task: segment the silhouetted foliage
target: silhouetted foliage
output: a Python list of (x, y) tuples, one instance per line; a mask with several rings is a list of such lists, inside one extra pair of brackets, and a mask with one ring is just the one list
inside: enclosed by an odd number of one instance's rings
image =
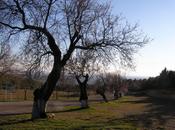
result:
[(132, 83), (131, 83), (130, 87), (133, 91), (133, 89), (141, 90), (156, 89), (161, 89), (174, 88), (175, 90), (175, 71), (169, 71), (165, 68), (166, 69), (163, 69), (159, 76), (155, 77), (151, 77), (147, 79), (139, 80), (132, 81)]

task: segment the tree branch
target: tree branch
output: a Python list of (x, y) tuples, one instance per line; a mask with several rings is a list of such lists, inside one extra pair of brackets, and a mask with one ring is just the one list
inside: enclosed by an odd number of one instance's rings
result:
[(21, 8), (19, 3), (18, 0), (14, 0), (14, 2), (15, 2), (18, 9), (22, 16), (22, 21), (25, 27), (26, 23), (25, 14), (22, 8)]
[(75, 49), (75, 46), (77, 42), (78, 42), (81, 37), (78, 33), (75, 32), (74, 36), (73, 37), (74, 41), (70, 40), (72, 41), (67, 52), (63, 57), (62, 61), (62, 65), (65, 65), (67, 61), (70, 57), (72, 53)]
[(46, 52), (40, 56), (36, 62), (38, 62), (40, 64), (42, 57), (46, 55), (51, 54), (53, 55), (53, 52), (49, 51), (47, 52)]
[(46, 28), (47, 23), (50, 11), (52, 3), (52, 0), (50, 0), (50, 2), (48, 4), (48, 8), (46, 16), (44, 23), (44, 28)]
[(17, 26), (13, 26), (9, 24), (1, 22), (0, 23), (1, 24), (10, 28), (13, 29), (25, 30), (25, 28), (22, 28)]
[(95, 49), (91, 46), (75, 46), (75, 50), (76, 49), (88, 50), (93, 49), (91, 50)]
[(22, 19), (24, 26), (24, 28), (28, 29), (32, 29), (43, 33), (47, 36), (48, 40), (48, 44), (50, 47), (53, 53), (54, 55), (54, 53), (59, 55), (61, 58), (61, 52), (57, 45), (56, 46), (55, 41), (53, 37), (47, 30), (48, 29), (45, 29), (47, 22), (50, 10), (52, 4), (52, 0), (50, 0), (50, 1), (49, 5), (48, 10), (44, 24), (44, 28), (31, 25), (26, 24), (25, 18), (25, 14), (24, 11), (20, 6), (18, 0), (14, 0), (14, 3), (15, 1), (17, 7), (19, 11), (22, 15)]
[(79, 78), (79, 76), (75, 75), (77, 76), (75, 76), (78, 83), (81, 84), (82, 84)]
[(89, 77), (89, 75), (87, 73), (85, 77), (84, 75), (85, 79), (83, 83), (86, 84), (87, 84)]

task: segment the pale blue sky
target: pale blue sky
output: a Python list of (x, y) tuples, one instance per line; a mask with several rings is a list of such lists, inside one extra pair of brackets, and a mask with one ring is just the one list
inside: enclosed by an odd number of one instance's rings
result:
[(170, 70), (175, 70), (175, 0), (112, 0), (112, 4), (114, 13), (119, 14), (121, 13), (123, 17), (124, 17), (131, 23), (137, 23), (140, 25), (140, 29), (146, 34), (154, 40), (147, 45), (142, 49), (139, 52), (135, 57), (136, 67), (137, 65), (135, 72), (129, 72), (129, 75), (136, 76), (158, 76), (162, 69), (166, 67)]

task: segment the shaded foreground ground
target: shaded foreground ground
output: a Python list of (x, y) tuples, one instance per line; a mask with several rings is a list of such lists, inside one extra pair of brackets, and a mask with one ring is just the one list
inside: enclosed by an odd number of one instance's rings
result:
[(59, 109), (55, 112), (55, 119), (45, 119), (34, 121), (30, 121), (30, 114), (6, 115), (0, 115), (0, 130), (3, 129), (24, 129), (29, 130), (33, 129), (46, 130), (54, 129), (54, 130), (58, 129), (62, 130), (66, 129), (75, 130), (116, 130), (175, 130), (175, 109), (174, 100), (149, 97), (145, 96), (133, 95), (124, 97), (117, 101), (111, 101), (107, 103), (96, 101), (90, 102), (90, 108), (86, 109), (79, 109), (78, 102), (74, 101), (75, 100), (70, 101), (58, 102), (50, 102), (50, 108), (55, 107)]

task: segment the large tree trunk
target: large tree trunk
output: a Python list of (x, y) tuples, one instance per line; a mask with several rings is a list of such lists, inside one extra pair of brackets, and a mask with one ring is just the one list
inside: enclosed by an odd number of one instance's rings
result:
[(55, 56), (54, 59), (55, 57), (54, 62), (53, 68), (48, 77), (46, 81), (42, 87), (35, 90), (34, 93), (34, 99), (32, 113), (32, 119), (42, 118), (46, 118), (47, 117), (46, 112), (47, 102), (49, 98), (53, 92), (56, 85), (60, 77), (62, 67), (63, 66), (59, 65), (59, 61), (58, 63)]
[(43, 99), (37, 99), (35, 100), (34, 100), (33, 104), (32, 115), (32, 119), (42, 118), (46, 118), (47, 117), (46, 112), (46, 102), (48, 102)]

